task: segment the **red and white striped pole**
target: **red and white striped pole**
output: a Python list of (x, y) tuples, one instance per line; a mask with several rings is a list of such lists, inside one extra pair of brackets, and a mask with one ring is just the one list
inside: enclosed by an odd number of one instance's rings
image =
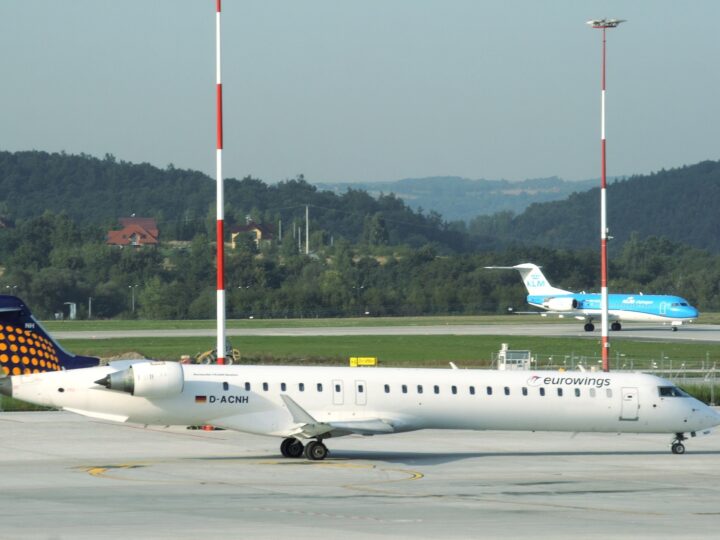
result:
[(218, 364), (225, 364), (226, 305), (224, 285), (224, 191), (222, 169), (222, 158), (223, 140), (221, 62), (221, 0), (216, 0), (216, 91), (217, 133), (216, 156), (216, 177), (217, 181), (216, 198), (216, 213), (217, 217), (216, 232), (217, 256), (217, 299), (216, 308), (217, 330), (217, 342), (216, 347)]
[(601, 93), (601, 223), (601, 323), (602, 345), (602, 369), (606, 372), (610, 370), (609, 361), (609, 348), (610, 350), (608, 315), (609, 308), (608, 303), (608, 293), (607, 276), (608, 272), (607, 243), (608, 228), (607, 223), (606, 192), (606, 149), (605, 116), (606, 72), (606, 29), (616, 27), (624, 20), (612, 19), (601, 19), (586, 22), (591, 26), (602, 30), (602, 60)]

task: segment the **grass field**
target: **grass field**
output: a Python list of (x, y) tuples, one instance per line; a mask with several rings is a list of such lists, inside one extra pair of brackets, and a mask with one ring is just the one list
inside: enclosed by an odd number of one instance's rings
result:
[[(232, 345), (240, 350), (246, 362), (326, 363), (345, 364), (350, 356), (376, 356), (384, 366), (446, 366), (450, 360), (464, 366), (487, 367), (502, 343), (508, 341), (507, 336), (302, 336), (298, 337), (278, 336), (251, 336), (233, 339)], [(611, 361), (619, 368), (647, 369), (654, 361), (658, 367), (679, 369), (683, 362), (687, 368), (720, 361), (720, 344), (709, 343), (643, 342), (617, 339), (612, 342)], [(149, 358), (178, 360), (182, 354), (194, 355), (214, 347), (214, 339), (209, 337), (141, 338), (63, 340), (63, 346), (76, 353), (106, 357), (110, 357), (133, 351)], [(509, 348), (531, 350), (538, 360), (538, 367), (549, 366), (571, 367), (580, 362), (587, 367), (597, 361), (600, 350), (598, 338), (568, 338), (522, 337), (512, 337)]]

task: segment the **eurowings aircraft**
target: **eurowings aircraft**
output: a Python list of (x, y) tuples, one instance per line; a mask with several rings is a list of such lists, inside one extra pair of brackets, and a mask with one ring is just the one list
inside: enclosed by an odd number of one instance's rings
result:
[[(595, 329), (594, 322), (601, 318), (601, 295), (597, 293), (575, 293), (553, 287), (543, 274), (538, 266), (530, 263), (524, 263), (513, 266), (491, 266), (486, 269), (513, 269), (519, 271), (528, 292), (527, 303), (543, 310), (542, 315), (553, 315), (573, 317), (585, 321), (584, 330), (590, 332)], [(668, 295), (618, 294), (608, 294), (608, 318), (611, 323), (611, 330), (618, 331), (622, 329), (621, 322), (645, 322), (670, 324), (673, 331), (685, 322), (693, 322), (698, 316), (698, 310), (681, 297)]]
[(381, 435), (424, 429), (651, 433), (672, 434), (671, 451), (677, 455), (685, 452), (683, 441), (720, 424), (720, 415), (668, 381), (649, 374), (445, 369), (194, 365), (146, 360), (117, 361), (107, 366), (83, 367), (97, 358), (70, 356), (45, 334), (20, 299), (0, 295), (0, 374), (0, 393), (35, 404), (52, 407), (99, 419), (148, 425), (212, 425), (228, 429), (283, 438), (280, 448), (283, 457), (322, 460), (328, 455), (325, 440), (346, 435)]

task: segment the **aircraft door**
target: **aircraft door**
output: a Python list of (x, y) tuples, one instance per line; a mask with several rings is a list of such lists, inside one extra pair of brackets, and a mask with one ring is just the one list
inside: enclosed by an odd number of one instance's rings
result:
[(366, 405), (367, 401), (367, 386), (365, 381), (357, 380), (355, 382), (355, 405)]
[(666, 315), (667, 313), (667, 308), (669, 305), (669, 303), (667, 302), (661, 302), (659, 308), (660, 315)]
[(343, 405), (344, 403), (343, 380), (333, 380), (332, 383), (333, 389), (332, 387), (333, 395), (333, 405)]
[(620, 420), (629, 421), (634, 421), (638, 420), (639, 403), (638, 392), (638, 388), (622, 388), (621, 400), (622, 399)]

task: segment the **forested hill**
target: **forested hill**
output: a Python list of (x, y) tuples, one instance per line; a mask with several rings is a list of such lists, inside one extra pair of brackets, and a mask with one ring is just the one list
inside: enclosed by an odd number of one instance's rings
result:
[(490, 215), (503, 211), (511, 211), (519, 215), (533, 202), (546, 202), (564, 199), (574, 191), (585, 191), (597, 185), (598, 180), (566, 181), (556, 177), (530, 179), (522, 181), (471, 179), (456, 177), (429, 177), (425, 178), (410, 178), (388, 182), (317, 183), (318, 188), (342, 193), (349, 189), (361, 189), (375, 196), (385, 193), (394, 193), (413, 209), (435, 210), (449, 221), (463, 220), (467, 221), (480, 215)]
[[(641, 176), (635, 176), (608, 185), (607, 198), (609, 233), (613, 238), (609, 246), (616, 251), (634, 234), (640, 238), (655, 236), (718, 252), (720, 248), (720, 177), (720, 161), (705, 161), (697, 164)], [(533, 204), (522, 214), (514, 216), (507, 213), (478, 218), (471, 223), (469, 229), (476, 234), (490, 235), (505, 242), (520, 242), (558, 248), (582, 249), (594, 247), (599, 241), (599, 187), (586, 192), (575, 193), (562, 201)]]
[[(119, 217), (134, 215), (157, 218), (163, 239), (192, 239), (195, 234), (213, 230), (215, 217), (215, 181), (200, 172), (173, 168), (160, 169), (149, 164), (134, 164), (117, 160), (108, 154), (103, 160), (89, 156), (35, 151), (13, 152), (0, 151), (0, 216), (8, 222), (30, 219), (45, 212), (64, 213), (81, 224), (109, 228), (115, 225)], [(467, 234), (451, 230), (437, 213), (424, 214), (411, 209), (393, 194), (374, 198), (364, 191), (350, 190), (341, 195), (319, 190), (301, 177), (271, 186), (257, 179), (229, 180), (225, 182), (227, 224), (244, 223), (247, 215), (258, 221), (277, 226), (281, 219), (286, 234), (304, 221), (305, 205), (310, 205), (311, 233), (324, 237), (372, 244), (406, 244), (415, 247), (434, 242), (443, 250), (464, 251), (473, 247)]]

